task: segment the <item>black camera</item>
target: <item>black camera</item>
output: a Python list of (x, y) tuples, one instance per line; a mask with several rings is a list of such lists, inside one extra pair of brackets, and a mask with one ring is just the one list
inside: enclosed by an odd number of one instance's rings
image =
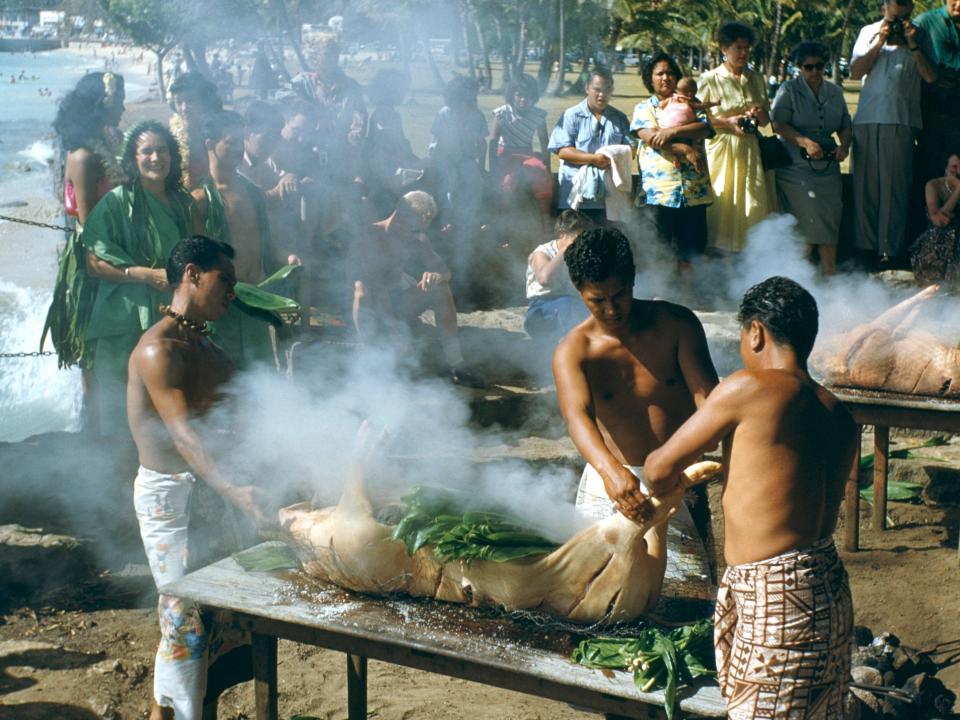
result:
[(758, 121), (754, 116), (750, 115), (739, 117), (738, 122), (738, 126), (743, 133), (750, 134), (756, 134), (758, 130)]
[(832, 139), (820, 143), (822, 154), (820, 158), (814, 159), (810, 157), (806, 149), (802, 147), (800, 149), (801, 158), (810, 162), (825, 162), (829, 163), (836, 159), (836, 154), (838, 147)]
[(888, 26), (888, 31), (887, 42), (891, 44), (902, 44), (905, 40), (905, 24), (902, 18), (895, 18), (887, 20)]

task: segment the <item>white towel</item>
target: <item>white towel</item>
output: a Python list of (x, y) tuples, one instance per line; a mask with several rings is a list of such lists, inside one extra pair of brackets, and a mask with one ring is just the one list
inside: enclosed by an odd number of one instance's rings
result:
[(633, 157), (630, 145), (609, 145), (598, 148), (597, 153), (607, 157), (612, 161), (609, 170), (603, 174), (606, 188), (606, 219), (613, 222), (630, 222), (633, 208), (632, 183), (632, 167)]

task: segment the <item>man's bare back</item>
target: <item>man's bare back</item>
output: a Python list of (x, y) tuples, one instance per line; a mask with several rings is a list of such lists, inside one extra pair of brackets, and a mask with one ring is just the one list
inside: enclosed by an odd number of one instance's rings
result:
[(723, 507), (725, 522), (725, 557), (728, 564), (735, 565), (773, 557), (788, 550), (810, 546), (818, 540), (831, 536), (834, 531), (847, 477), (853, 460), (855, 424), (847, 411), (831, 393), (811, 380), (805, 373), (776, 370), (738, 372), (724, 382), (717, 392), (733, 392), (732, 398), (739, 406), (739, 421), (733, 433), (726, 460), (728, 472), (723, 494)]
[[(700, 324), (689, 310), (666, 302), (633, 300), (630, 330), (622, 335), (614, 335), (605, 330), (591, 317), (570, 332), (558, 348), (555, 364), (558, 374), (558, 392), (565, 397), (568, 377), (571, 373), (581, 374), (586, 381), (593, 412), (606, 445), (622, 464), (643, 465), (648, 453), (662, 444), (696, 409), (716, 382)], [(699, 365), (696, 371), (685, 374), (683, 365)]]

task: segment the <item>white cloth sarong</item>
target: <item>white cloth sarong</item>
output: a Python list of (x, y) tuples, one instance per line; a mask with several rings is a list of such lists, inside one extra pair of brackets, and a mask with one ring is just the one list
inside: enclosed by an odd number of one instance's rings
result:
[[(667, 558), (665, 575), (661, 592), (661, 600), (675, 598), (712, 600), (715, 596), (715, 589), (712, 585), (708, 552), (691, 515), (688, 504), (697, 497), (688, 493), (676, 514), (670, 519), (667, 529)], [(617, 511), (606, 492), (602, 478), (596, 469), (588, 463), (584, 469), (578, 489), (576, 503), (577, 515), (596, 521), (612, 516)], [(640, 489), (645, 495), (650, 493), (643, 481), (643, 467), (624, 465), (640, 480)]]
[[(159, 598), (159, 617), (161, 637), (155, 661), (154, 698), (161, 707), (173, 707), (177, 720), (201, 720), (203, 699), (206, 691), (208, 638), (197, 607), (193, 602), (161, 594)], [(171, 475), (153, 471), (140, 466), (134, 488), (134, 502), (145, 551), (155, 583), (158, 588), (186, 575), (188, 559), (188, 528), (190, 501), (195, 481), (194, 476), (188, 472)]]

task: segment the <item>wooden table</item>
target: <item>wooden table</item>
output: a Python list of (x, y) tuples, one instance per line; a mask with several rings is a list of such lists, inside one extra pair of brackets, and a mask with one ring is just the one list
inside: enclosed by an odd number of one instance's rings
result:
[[(960, 402), (935, 398), (842, 388), (829, 388), (853, 415), (860, 431), (864, 425), (874, 425), (874, 457), (873, 480), (874, 497), (872, 527), (880, 531), (886, 530), (888, 472), (889, 468), (889, 429), (893, 427), (960, 433)], [(858, 432), (856, 459), (848, 480), (845, 493), (845, 523), (844, 550), (852, 552), (859, 550), (859, 508), (860, 498), (858, 481), (860, 450), (860, 433)]]
[[(230, 557), (193, 573), (160, 590), (166, 594), (192, 599), (204, 607), (220, 611), (232, 626), (251, 632), (257, 720), (277, 720), (277, 638), (281, 638), (347, 653), (349, 720), (367, 720), (367, 659), (372, 659), (473, 681), (568, 703), (594, 712), (627, 718), (663, 718), (663, 692), (640, 693), (627, 672), (606, 673), (571, 663), (568, 658), (572, 640), (566, 629), (538, 626), (529, 621), (514, 620), (502, 614), (443, 603), (354, 595), (294, 573), (246, 573)], [(726, 710), (717, 685), (708, 684), (681, 690), (681, 708), (687, 716), (725, 717)]]

